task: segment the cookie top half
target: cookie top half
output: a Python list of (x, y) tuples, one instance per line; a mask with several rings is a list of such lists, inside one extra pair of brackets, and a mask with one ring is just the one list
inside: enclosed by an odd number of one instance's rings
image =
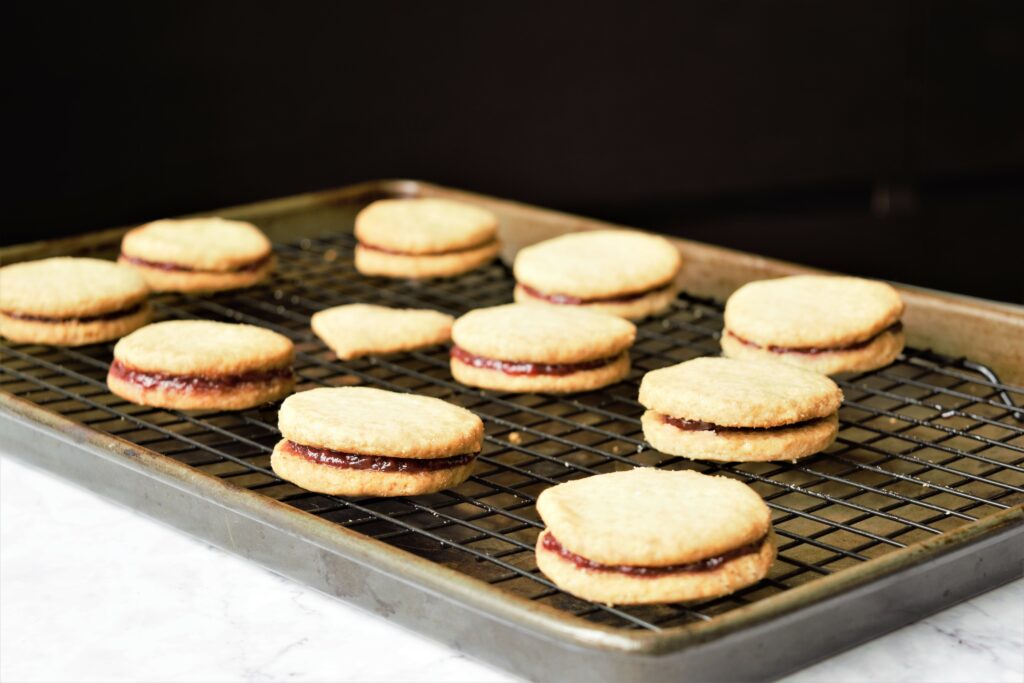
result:
[(361, 243), (406, 254), (434, 254), (471, 248), (492, 241), (497, 233), (498, 221), (493, 213), (471, 204), (440, 198), (401, 198), (375, 201), (361, 211), (355, 219), (355, 235)]
[(148, 291), (145, 281), (132, 269), (110, 261), (88, 258), (59, 257), (13, 264), (0, 268), (0, 311), (45, 317), (60, 318), (82, 317), (120, 310), (138, 303), (147, 297)]
[(598, 230), (567, 234), (526, 247), (517, 254), (514, 265), (514, 273), (517, 281), (546, 294), (566, 294), (586, 299), (644, 292), (671, 283), (682, 265), (679, 251), (666, 238), (631, 230)]
[(604, 565), (662, 566), (687, 563), (720, 555), (763, 538), (771, 529), (771, 515), (768, 507), (754, 490), (739, 481), (725, 477), (704, 475), (693, 471), (671, 471), (648, 468), (599, 475), (576, 480), (545, 490), (537, 500), (537, 510), (549, 530), (567, 550)]
[(728, 299), (725, 310), (725, 327), (739, 338), (762, 345), (796, 348), (819, 347), (834, 347), (866, 340), (897, 322), (904, 311), (904, 305), (897, 291), (887, 283), (845, 276), (801, 275), (751, 282), (741, 287)]
[(301, 444), (356, 454), (410, 458), (437, 458), (474, 453), (481, 449), (484, 429), (481, 419), (468, 410), (433, 397), (392, 392), (366, 387), (339, 387), (335, 388), (319, 388), (292, 395), (285, 400), (280, 409), (278, 426), (284, 438)]
[(636, 328), (632, 323), (616, 316), (568, 307), (553, 307), (522, 304), (509, 304), (473, 310), (456, 320), (452, 329), (452, 337), (455, 344), (468, 352), (483, 357), (512, 361), (551, 363), (574, 363), (614, 357), (631, 346), (635, 338)]
[(155, 263), (166, 263), (197, 270), (228, 271), (251, 264), (269, 256), (272, 249), (271, 241), (252, 223), (213, 217), (159, 220), (138, 227), (126, 233), (122, 241), (121, 250), (123, 255)]
[(643, 378), (638, 399), (645, 407), (667, 416), (707, 422), (726, 427), (771, 427), (795, 423), (831, 415), (839, 409), (843, 395), (837, 384), (824, 375), (776, 361), (759, 361), (712, 357), (704, 357), (649, 372)]
[(285, 336), (257, 326), (201, 320), (174, 320), (147, 325), (124, 337), (115, 345), (114, 358), (132, 369), (186, 376), (207, 376), (216, 377), (285, 367), (291, 364), (294, 344)]

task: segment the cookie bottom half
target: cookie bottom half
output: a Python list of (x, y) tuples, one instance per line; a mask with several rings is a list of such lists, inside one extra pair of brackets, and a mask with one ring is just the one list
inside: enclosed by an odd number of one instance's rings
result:
[(62, 346), (80, 346), (114, 340), (126, 335), (149, 322), (152, 312), (148, 305), (144, 305), (138, 310), (126, 316), (109, 319), (89, 321), (71, 319), (64, 321), (44, 321), (13, 317), (0, 313), (0, 335), (18, 343), (32, 343)]
[(412, 472), (383, 472), (370, 469), (355, 469), (317, 463), (293, 452), (287, 446), (288, 440), (283, 440), (276, 445), (271, 457), (272, 470), (282, 478), (310, 491), (334, 495), (353, 496), (400, 496), (432, 493), (458, 486), (470, 476), (475, 463), (475, 458), (463, 465), (434, 471)]
[(500, 251), (500, 242), (494, 241), (476, 248), (447, 253), (418, 255), (393, 253), (357, 245), (355, 249), (355, 267), (362, 275), (398, 278), (412, 278), (451, 277), (471, 271), (492, 261)]
[(183, 410), (242, 410), (280, 399), (289, 394), (294, 387), (295, 381), (293, 377), (280, 377), (264, 381), (244, 382), (222, 388), (182, 389), (158, 385), (150, 387), (124, 379), (108, 372), (107, 385), (111, 392), (133, 403), (156, 407)]
[(635, 576), (619, 572), (583, 569), (557, 553), (542, 547), (548, 531), (544, 531), (539, 536), (536, 548), (536, 562), (542, 572), (564, 591), (582, 599), (612, 605), (656, 604), (702, 600), (727, 595), (757, 582), (767, 574), (776, 556), (776, 547), (773, 535), (769, 535), (757, 552), (732, 559), (715, 569), (707, 571), (683, 572), (657, 576)]
[(514, 300), (518, 303), (543, 305), (559, 307), (563, 306), (605, 313), (632, 320), (640, 320), (661, 313), (670, 307), (677, 296), (678, 290), (674, 287), (656, 290), (637, 298), (623, 301), (604, 301), (575, 304), (559, 304), (534, 296), (527, 292), (523, 286), (517, 284), (514, 290)]
[(848, 372), (864, 372), (887, 366), (895, 360), (904, 347), (905, 336), (902, 330), (890, 330), (879, 335), (863, 347), (814, 353), (796, 352), (775, 352), (745, 343), (726, 331), (722, 334), (721, 343), (723, 354), (728, 357), (742, 359), (779, 361), (828, 375), (833, 375)]
[(451, 371), (454, 378), (462, 384), (490, 390), (523, 393), (571, 393), (595, 390), (623, 380), (628, 375), (630, 368), (629, 354), (625, 352), (606, 365), (596, 368), (558, 375), (550, 374), (512, 374), (497, 370), (476, 367), (467, 364), (453, 357), (451, 361)]
[(820, 452), (832, 444), (838, 434), (838, 413), (797, 426), (768, 429), (734, 430), (685, 430), (665, 422), (663, 415), (648, 409), (642, 416), (641, 421), (645, 438), (654, 448), (663, 453), (698, 460), (733, 462), (792, 461)]
[(255, 269), (222, 272), (195, 270), (170, 270), (157, 267), (152, 267), (129, 261), (122, 257), (118, 262), (133, 268), (144, 278), (151, 289), (157, 292), (209, 292), (243, 288), (255, 285), (267, 278), (276, 268), (276, 259), (272, 257)]

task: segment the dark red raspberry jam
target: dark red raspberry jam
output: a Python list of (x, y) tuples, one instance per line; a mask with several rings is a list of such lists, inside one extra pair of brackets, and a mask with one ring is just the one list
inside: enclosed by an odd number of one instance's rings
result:
[(280, 379), (290, 379), (293, 375), (292, 368), (288, 367), (230, 375), (208, 376), (181, 375), (139, 370), (128, 367), (118, 360), (114, 360), (110, 367), (110, 374), (124, 381), (133, 383), (148, 388), (162, 388), (182, 391), (197, 392), (230, 389), (246, 384), (264, 383)]
[(437, 252), (415, 253), (398, 251), (360, 241), (359, 246), (365, 249), (393, 255), (408, 256), (437, 256), (455, 254), (476, 250), (493, 244), (497, 241), (492, 239), (481, 243), (457, 249)]
[(767, 535), (754, 542), (729, 551), (725, 553), (690, 563), (655, 567), (627, 565), (606, 565), (578, 555), (567, 549), (549, 532), (544, 538), (542, 545), (544, 549), (556, 553), (565, 559), (572, 562), (579, 568), (590, 571), (611, 572), (626, 574), (632, 576), (651, 578), (667, 575), (681, 573), (708, 572), (716, 569), (732, 559), (759, 552), (767, 539)]
[(453, 346), (450, 352), (451, 357), (467, 365), (478, 368), (500, 371), (510, 375), (550, 375), (563, 376), (582, 371), (595, 369), (606, 366), (617, 360), (619, 356), (610, 357), (577, 363), (565, 364), (554, 364), (531, 362), (498, 360), (472, 354), (457, 346)]
[(441, 458), (423, 459), (354, 454), (330, 449), (299, 444), (289, 440), (285, 447), (291, 452), (316, 463), (345, 469), (368, 470), (393, 473), (414, 473), (438, 471), (462, 466), (472, 461), (477, 454), (467, 454)]
[(114, 320), (133, 315), (140, 311), (144, 305), (143, 301), (132, 306), (107, 313), (87, 316), (69, 317), (64, 318), (56, 317), (41, 316), (16, 312), (2, 311), (3, 315), (11, 318), (36, 322), (53, 323), (90, 323), (94, 322)]
[(151, 261), (121, 253), (119, 259), (133, 264), (159, 270), (181, 272), (216, 273), (238, 273), (249, 272), (258, 270), (266, 264), (271, 258), (271, 253), (254, 261), (223, 271), (216, 271), (200, 269), (174, 263)]
[(899, 332), (903, 327), (902, 322), (897, 322), (865, 340), (835, 347), (784, 347), (773, 345), (764, 346), (738, 336), (727, 330), (725, 333), (747, 346), (760, 349), (765, 349), (774, 353), (797, 353), (814, 355), (832, 352), (857, 350), (866, 347), (884, 334)]
[(544, 300), (555, 304), (568, 305), (578, 305), (598, 303), (627, 303), (657, 292), (668, 290), (670, 283), (640, 292), (617, 295), (609, 297), (591, 298), (583, 298), (565, 294), (546, 294), (526, 284), (518, 283), (525, 293), (532, 297)]
[(768, 431), (802, 427), (807, 426), (821, 418), (812, 419), (794, 423), (768, 427), (724, 427), (712, 423), (696, 420), (692, 420), (667, 416), (661, 416), (664, 422), (684, 431), (742, 432), (753, 432)]

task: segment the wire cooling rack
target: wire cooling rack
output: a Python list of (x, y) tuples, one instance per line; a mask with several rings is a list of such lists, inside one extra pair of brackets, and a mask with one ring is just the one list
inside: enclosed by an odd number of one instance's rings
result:
[[(299, 387), (366, 385), (439, 397), (477, 412), (486, 424), (486, 442), (473, 477), (456, 489), (426, 496), (347, 499), (308, 492), (276, 477), (269, 466), (270, 451), (278, 440), (276, 405), (240, 412), (187, 413), (133, 405), (109, 393), (104, 385), (113, 344), (68, 349), (0, 343), (0, 388), (95, 429), (118, 436), (220, 478), (455, 569), (510, 592), (610, 626), (656, 630), (702, 620), (827, 575), (1024, 501), (1024, 434), (1020, 410), (1024, 389), (1005, 385), (986, 367), (909, 348), (893, 366), (840, 381), (845, 396), (838, 439), (827, 452), (795, 463), (707, 464), (661, 454), (644, 444), (639, 419), (643, 409), (636, 399), (639, 381), (646, 371), (717, 352), (723, 312), (716, 303), (681, 295), (668, 313), (640, 324), (629, 380), (600, 391), (568, 396), (486, 392), (462, 386), (451, 378), (446, 348), (340, 363), (309, 330), (309, 316), (325, 307), (352, 302), (431, 308), (458, 315), (471, 309), (511, 301), (513, 281), (507, 268), (497, 263), (449, 281), (390, 281), (360, 276), (352, 267), (353, 236), (340, 233), (276, 247), (280, 269), (269, 282), (254, 288), (202, 297), (163, 294), (155, 299), (158, 318), (198, 318), (251, 323), (277, 330), (296, 341)], [(561, 591), (537, 570), (532, 550), (541, 526), (533, 504), (542, 490), (565, 480), (638, 466), (689, 469), (732, 476), (747, 482), (767, 500), (780, 541), (779, 557), (766, 580), (730, 596), (697, 604), (615, 608), (582, 601)]]

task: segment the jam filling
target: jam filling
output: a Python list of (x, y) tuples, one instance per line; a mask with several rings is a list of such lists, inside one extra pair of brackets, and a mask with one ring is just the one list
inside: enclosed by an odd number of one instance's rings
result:
[(265, 383), (280, 379), (290, 379), (293, 375), (292, 368), (288, 367), (230, 375), (209, 376), (189, 375), (179, 375), (139, 370), (128, 367), (118, 360), (114, 360), (110, 367), (110, 374), (124, 381), (134, 383), (147, 388), (162, 388), (182, 391), (197, 392), (230, 389), (245, 384)]
[(544, 538), (542, 547), (573, 563), (579, 568), (590, 571), (613, 572), (639, 577), (654, 578), (671, 574), (703, 572), (713, 571), (729, 561), (747, 555), (759, 552), (766, 540), (767, 535), (756, 541), (726, 552), (722, 554), (690, 563), (662, 566), (608, 565), (597, 562), (574, 553), (566, 548), (549, 532)]
[(902, 322), (898, 321), (865, 340), (837, 347), (786, 347), (771, 345), (766, 347), (738, 336), (727, 330), (727, 334), (745, 345), (755, 348), (767, 350), (774, 353), (798, 353), (814, 355), (833, 352), (857, 350), (868, 346), (884, 334), (899, 332), (903, 327)]
[(144, 307), (144, 302), (140, 302), (132, 306), (98, 315), (61, 318), (63, 317), (55, 317), (41, 316), (16, 312), (2, 311), (3, 315), (11, 318), (35, 322), (52, 323), (69, 323), (73, 322), (82, 323), (87, 323), (114, 320), (133, 315), (139, 312)]
[(457, 254), (477, 250), (494, 244), (497, 240), (493, 239), (475, 245), (441, 252), (423, 253), (413, 253), (394, 250), (360, 241), (359, 246), (368, 250), (394, 255), (417, 257), (439, 256)]
[(330, 449), (299, 444), (289, 440), (285, 446), (290, 452), (316, 463), (345, 469), (368, 470), (393, 473), (413, 473), (438, 471), (462, 466), (471, 462), (477, 454), (466, 454), (442, 458), (424, 459), (364, 455), (343, 452)]
[(626, 303), (634, 301), (649, 295), (667, 290), (672, 283), (669, 283), (643, 291), (606, 297), (590, 298), (582, 298), (567, 294), (547, 294), (521, 282), (517, 285), (522, 288), (525, 293), (534, 298), (542, 299), (551, 303), (565, 305), (578, 305), (598, 303)]
[(804, 427), (816, 422), (822, 418), (816, 418), (794, 423), (768, 427), (726, 427), (703, 421), (667, 416), (661, 416), (664, 422), (684, 431), (740, 432), (759, 432)]
[(180, 272), (213, 273), (241, 273), (255, 271), (263, 267), (270, 259), (272, 255), (269, 254), (256, 260), (228, 270), (222, 271), (206, 270), (168, 262), (163, 262), (151, 261), (121, 253), (120, 259), (136, 265), (160, 270)]
[(581, 371), (596, 369), (606, 366), (617, 360), (620, 356), (616, 356), (577, 363), (557, 364), (517, 361), (510, 361), (495, 359), (474, 355), (457, 346), (453, 346), (450, 352), (451, 357), (463, 363), (477, 368), (500, 371), (510, 375), (551, 375), (562, 376)]

